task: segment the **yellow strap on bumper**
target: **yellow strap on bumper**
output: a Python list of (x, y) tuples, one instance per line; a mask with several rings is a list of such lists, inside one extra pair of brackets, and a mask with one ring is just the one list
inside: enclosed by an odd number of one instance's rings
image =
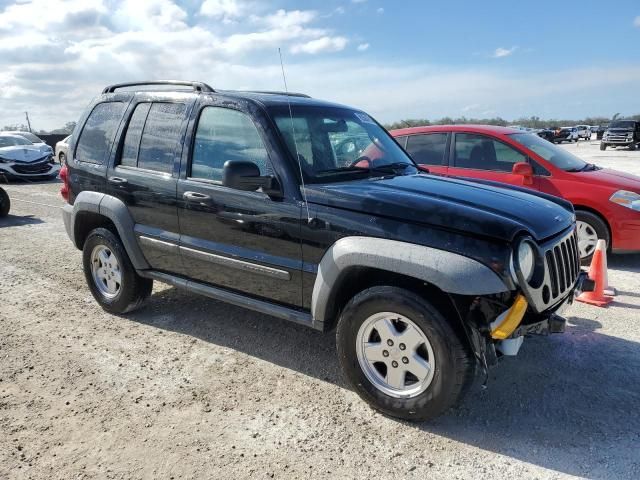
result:
[(513, 304), (506, 313), (503, 318), (496, 327), (492, 329), (491, 334), (492, 338), (501, 340), (509, 337), (518, 326), (522, 320), (527, 309), (528, 303), (525, 297), (521, 294), (519, 294)]

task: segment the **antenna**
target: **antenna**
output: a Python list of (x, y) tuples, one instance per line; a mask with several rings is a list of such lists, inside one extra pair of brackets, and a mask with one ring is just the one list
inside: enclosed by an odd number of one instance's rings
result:
[(287, 85), (285, 72), (280, 47), (278, 50), (281, 67), (284, 85), (288, 106), (291, 126), (296, 158), (299, 168), (300, 176), (301, 180), (302, 194), (306, 209), (308, 223), (311, 223), (311, 218), (307, 199), (302, 167), (300, 160), (300, 156), (298, 151), (295, 128), (293, 119), (291, 103)]

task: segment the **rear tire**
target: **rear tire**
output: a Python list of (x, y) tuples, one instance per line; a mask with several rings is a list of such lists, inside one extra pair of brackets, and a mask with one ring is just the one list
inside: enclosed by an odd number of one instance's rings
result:
[(336, 336), (338, 355), (345, 376), (357, 393), (372, 407), (387, 415), (408, 420), (424, 420), (436, 417), (458, 402), (464, 395), (474, 379), (475, 361), (461, 339), (444, 317), (432, 304), (416, 294), (404, 289), (388, 286), (376, 286), (363, 291), (350, 300), (340, 316)]
[(600, 146), (600, 150), (603, 151), (605, 151), (607, 147), (607, 145), (606, 144), (601, 142)]
[(11, 204), (10, 199), (8, 194), (4, 189), (0, 188), (0, 218), (5, 217), (7, 216), (10, 210), (10, 206)]
[(86, 280), (93, 296), (103, 309), (110, 313), (121, 314), (135, 310), (150, 296), (154, 281), (139, 276), (135, 270), (119, 238), (110, 230), (103, 228), (96, 228), (86, 238), (83, 248), (83, 265)]

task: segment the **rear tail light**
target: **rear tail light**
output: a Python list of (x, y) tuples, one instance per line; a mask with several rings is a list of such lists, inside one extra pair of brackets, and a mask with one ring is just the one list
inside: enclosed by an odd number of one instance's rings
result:
[(68, 169), (65, 164), (60, 171), (59, 176), (63, 183), (61, 188), (60, 193), (64, 200), (68, 202), (69, 200), (69, 176)]

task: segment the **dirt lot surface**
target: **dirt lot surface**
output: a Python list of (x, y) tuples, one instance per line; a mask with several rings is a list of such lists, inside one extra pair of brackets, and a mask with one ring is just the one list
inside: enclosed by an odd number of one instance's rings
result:
[[(570, 324), (565, 335), (527, 338), (518, 357), (505, 359), (491, 371), (488, 389), (474, 388), (460, 407), (432, 422), (413, 424), (388, 419), (371, 411), (344, 383), (337, 365), (334, 337), (157, 284), (147, 307), (125, 317), (109, 315), (97, 307), (84, 283), (80, 254), (67, 239), (59, 212), (58, 182), (8, 185), (13, 202), (12, 215), (0, 222), (0, 478), (432, 478), (640, 478), (640, 254), (610, 257), (610, 282), (621, 290), (616, 302), (604, 310), (576, 303), (566, 312)], [(564, 147), (598, 164), (640, 174), (640, 152), (598, 150), (595, 142)]]

